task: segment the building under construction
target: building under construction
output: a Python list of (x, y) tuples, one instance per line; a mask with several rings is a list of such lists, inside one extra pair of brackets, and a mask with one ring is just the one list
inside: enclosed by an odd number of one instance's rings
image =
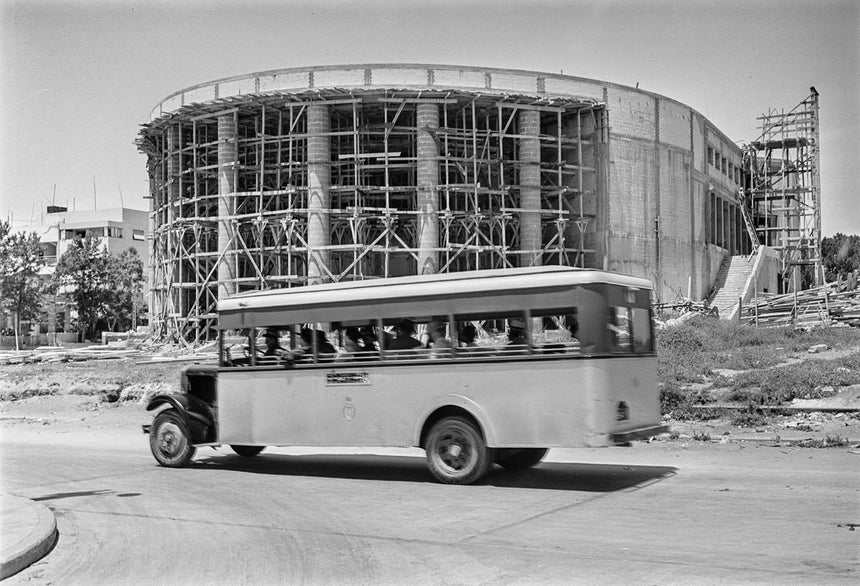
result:
[(212, 337), (217, 299), (243, 291), (329, 281), (544, 264), (603, 268), (649, 278), (661, 300), (683, 295), (699, 299), (708, 294), (724, 257), (753, 250), (743, 218), (744, 152), (697, 111), (671, 98), (603, 81), (536, 72), (456, 66), (375, 64), (300, 68), (254, 73), (197, 85), (175, 93), (160, 102), (139, 134), (138, 147), (147, 155), (151, 197), (152, 281), (150, 322), (156, 335), (196, 342)]
[(821, 211), (820, 188), (819, 114), (818, 93), (813, 86), (809, 96), (789, 111), (772, 109), (758, 118), (761, 131), (759, 138), (745, 146), (746, 187), (743, 200), (750, 205), (750, 215), (754, 220), (758, 242), (780, 251), (782, 260), (780, 289), (785, 292), (822, 284), (824, 278), (821, 260)]

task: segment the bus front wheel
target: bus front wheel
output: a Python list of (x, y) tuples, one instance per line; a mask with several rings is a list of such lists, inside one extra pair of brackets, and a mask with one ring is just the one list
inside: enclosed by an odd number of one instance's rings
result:
[(173, 409), (168, 409), (157, 414), (150, 431), (150, 448), (155, 458), (160, 465), (173, 468), (184, 467), (190, 462), (197, 449), (192, 445), (189, 430), (184, 418)]
[(471, 421), (457, 416), (443, 419), (433, 425), (427, 436), (425, 447), (429, 470), (437, 480), (449, 484), (470, 484), (481, 478), (493, 463), (494, 455), (493, 450), (487, 447), (482, 435), (477, 427)]
[(536, 465), (541, 461), (548, 451), (546, 448), (501, 448), (497, 450), (496, 463), (505, 468), (511, 470), (522, 470)]
[(231, 449), (237, 454), (244, 457), (252, 457), (257, 455), (264, 450), (264, 446), (231, 445), (230, 445)]

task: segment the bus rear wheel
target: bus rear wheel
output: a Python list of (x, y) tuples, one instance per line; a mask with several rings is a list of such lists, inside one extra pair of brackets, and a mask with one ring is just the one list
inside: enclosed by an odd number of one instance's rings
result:
[(476, 425), (462, 417), (453, 416), (443, 419), (433, 425), (426, 438), (425, 448), (429, 470), (438, 481), (449, 484), (470, 484), (481, 478), (493, 463), (493, 450), (487, 447), (483, 437)]
[(264, 450), (264, 446), (231, 445), (230, 445), (231, 449), (237, 454), (244, 457), (252, 457), (257, 455)]
[(189, 430), (184, 418), (173, 409), (168, 409), (157, 414), (150, 431), (150, 448), (155, 458), (159, 464), (166, 467), (177, 468), (186, 466), (191, 460), (197, 449), (192, 445)]
[(537, 465), (547, 453), (548, 449), (544, 448), (501, 448), (497, 450), (496, 463), (505, 468), (511, 470), (522, 470)]

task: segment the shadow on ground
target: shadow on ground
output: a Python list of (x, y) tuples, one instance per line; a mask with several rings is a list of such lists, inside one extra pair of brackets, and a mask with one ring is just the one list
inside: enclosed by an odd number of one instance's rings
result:
[[(423, 458), (396, 456), (358, 455), (311, 455), (291, 456), (265, 453), (253, 458), (227, 455), (208, 457), (195, 461), (191, 468), (261, 474), (407, 482), (436, 482), (428, 471)], [(675, 467), (579, 463), (542, 463), (532, 469), (511, 471), (496, 466), (478, 484), (502, 487), (593, 492), (608, 492), (641, 487), (673, 475), (678, 471)]]

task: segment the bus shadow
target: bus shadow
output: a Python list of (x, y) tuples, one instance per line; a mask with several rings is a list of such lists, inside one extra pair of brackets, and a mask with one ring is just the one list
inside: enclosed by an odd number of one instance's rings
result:
[[(252, 459), (229, 455), (220, 455), (198, 460), (194, 466), (208, 469), (259, 474), (365, 480), (412, 482), (421, 483), (436, 482), (428, 470), (423, 458), (396, 456), (362, 455), (311, 455), (291, 456), (265, 453)], [(512, 471), (496, 466), (477, 484), (499, 487), (592, 492), (609, 492), (642, 487), (674, 475), (678, 471), (675, 467), (613, 464), (569, 463), (546, 462), (526, 470)]]

